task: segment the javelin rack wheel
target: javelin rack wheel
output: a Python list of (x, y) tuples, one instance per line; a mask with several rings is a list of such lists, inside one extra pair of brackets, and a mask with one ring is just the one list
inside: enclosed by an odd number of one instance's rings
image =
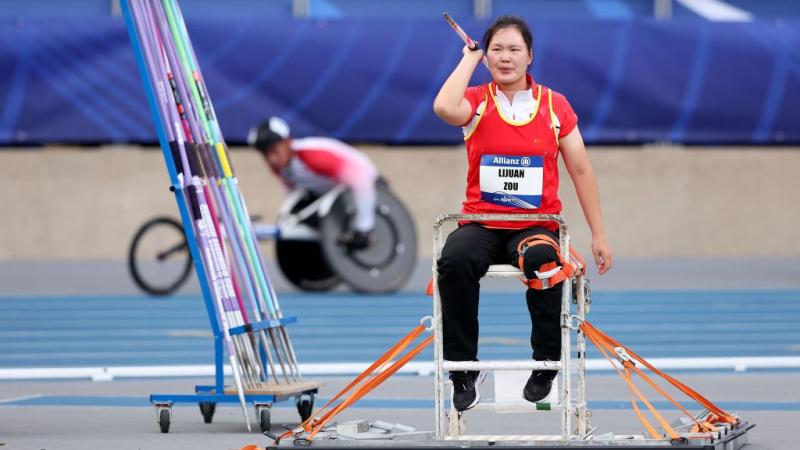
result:
[(212, 423), (213, 417), (215, 413), (216, 406), (216, 402), (199, 402), (199, 408), (203, 417), (205, 423)]
[(305, 394), (297, 397), (296, 402), (297, 409), (302, 422), (305, 422), (311, 415), (313, 410), (314, 400), (314, 395)]
[(259, 425), (261, 433), (269, 432), (271, 428), (271, 416), (270, 405), (264, 404), (265, 405), (256, 404), (256, 415), (259, 421)]
[(168, 433), (170, 428), (171, 420), (171, 408), (167, 406), (157, 406), (157, 419), (161, 433)]

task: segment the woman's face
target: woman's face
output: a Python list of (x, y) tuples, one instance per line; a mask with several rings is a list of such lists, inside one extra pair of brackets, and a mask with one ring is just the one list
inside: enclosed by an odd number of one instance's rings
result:
[(510, 85), (525, 80), (528, 67), (532, 61), (532, 56), (519, 30), (515, 27), (505, 27), (496, 31), (489, 43), (486, 55), (490, 72), (495, 82), (501, 85)]

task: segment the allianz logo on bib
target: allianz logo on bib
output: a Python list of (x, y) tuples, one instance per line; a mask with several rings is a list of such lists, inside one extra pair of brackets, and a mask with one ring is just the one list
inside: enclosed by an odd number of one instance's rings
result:
[(509, 165), (527, 167), (531, 166), (531, 158), (527, 157), (516, 158), (503, 156), (493, 156), (491, 164), (496, 165)]
[[(494, 156), (492, 162), (493, 164), (508, 165), (520, 165), (520, 158), (513, 158), (502, 156)], [(523, 159), (528, 159), (527, 157)], [(528, 162), (529, 165), (529, 159)]]

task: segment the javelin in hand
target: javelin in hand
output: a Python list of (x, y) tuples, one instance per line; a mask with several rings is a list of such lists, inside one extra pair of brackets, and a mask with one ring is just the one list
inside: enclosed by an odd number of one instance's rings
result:
[[(447, 12), (443, 13), (444, 18), (464, 42), (470, 50), (475, 51), (480, 50), (480, 43), (470, 38), (466, 33), (455, 21)], [(488, 65), (487, 60), (484, 54), (482, 61), (484, 65), (488, 70)]]

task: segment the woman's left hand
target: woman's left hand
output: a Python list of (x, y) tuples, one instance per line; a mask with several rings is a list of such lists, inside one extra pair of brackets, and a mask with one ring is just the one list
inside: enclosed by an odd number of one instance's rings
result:
[(612, 268), (612, 254), (610, 246), (605, 236), (601, 236), (597, 237), (593, 237), (591, 247), (592, 252), (599, 274), (603, 274)]

